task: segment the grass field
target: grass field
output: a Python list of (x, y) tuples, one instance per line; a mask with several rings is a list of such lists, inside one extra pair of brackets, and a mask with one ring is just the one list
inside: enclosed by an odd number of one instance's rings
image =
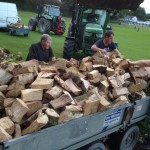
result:
[[(119, 44), (119, 48), (122, 54), (127, 58), (132, 59), (130, 60), (146, 59), (150, 59), (150, 28), (146, 27), (140, 27), (140, 31), (138, 32), (135, 30), (133, 26), (129, 25), (124, 25), (112, 24), (115, 34), (115, 39)], [(32, 43), (35, 43), (40, 40), (41, 34), (37, 31), (33, 32), (30, 32), (29, 37), (23, 37), (22, 35), (18, 36), (9, 36), (7, 32), (0, 32), (0, 47), (4, 47), (4, 48), (8, 49), (15, 54), (19, 53), (17, 52), (22, 52), (23, 58), (25, 59), (27, 55), (28, 51), (29, 48)], [(54, 53), (56, 57), (62, 57), (63, 45), (67, 32), (66, 30), (66, 33), (62, 36), (58, 36), (51, 33), (50, 34), (52, 37), (53, 43), (52, 41), (52, 46)], [(29, 18), (36, 16), (36, 14), (31, 12), (18, 11), (23, 23), (27, 25)], [(67, 25), (67, 29), (70, 22), (70, 18), (65, 18)]]

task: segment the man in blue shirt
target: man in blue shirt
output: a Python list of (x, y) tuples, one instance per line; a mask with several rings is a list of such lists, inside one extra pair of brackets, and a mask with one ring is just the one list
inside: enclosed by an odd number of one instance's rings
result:
[(114, 33), (111, 31), (107, 31), (109, 32), (106, 32), (103, 39), (101, 40), (99, 40), (90, 48), (95, 52), (99, 51), (103, 54), (108, 54), (113, 52), (114, 55), (115, 53), (117, 57), (122, 57), (120, 52), (118, 50), (115, 43), (113, 41), (114, 37)]

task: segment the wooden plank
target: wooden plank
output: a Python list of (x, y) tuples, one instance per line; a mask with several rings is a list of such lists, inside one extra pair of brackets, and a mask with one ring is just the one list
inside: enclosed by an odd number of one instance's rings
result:
[(0, 119), (0, 126), (10, 135), (12, 135), (14, 132), (14, 128), (15, 130), (14, 124), (9, 117), (4, 117)]
[(63, 91), (63, 89), (62, 88), (58, 86), (54, 86), (51, 90), (46, 91), (45, 95), (44, 96), (44, 97), (49, 99), (50, 100), (56, 99), (57, 98), (61, 96)]
[(12, 138), (0, 125), (0, 142), (2, 142), (12, 139)]
[(6, 85), (11, 79), (13, 77), (12, 74), (9, 73), (5, 70), (0, 68), (0, 85)]
[(48, 79), (42, 78), (38, 78), (31, 84), (31, 88), (34, 89), (51, 89), (54, 84), (54, 79)]
[(73, 81), (72, 79), (69, 79), (65, 81), (65, 83), (73, 94), (78, 95), (80, 95), (82, 91), (81, 90)]
[(43, 107), (43, 103), (40, 101), (34, 101), (32, 102), (26, 102), (26, 104), (29, 109), (28, 114), (27, 112), (27, 116), (31, 116), (32, 114), (36, 112)]
[(128, 95), (129, 93), (129, 92), (128, 88), (124, 87), (120, 88), (114, 88), (113, 91), (113, 96), (116, 98), (123, 95)]
[(93, 113), (96, 113), (98, 110), (99, 104), (99, 100), (89, 100), (85, 101), (85, 103), (83, 109), (84, 107), (84, 115), (89, 115)]
[(68, 94), (63, 94), (63, 95), (56, 99), (50, 102), (50, 103), (54, 109), (56, 109), (66, 106), (66, 105), (71, 103), (72, 101), (72, 100)]
[(43, 90), (41, 89), (24, 89), (26, 90), (22, 90), (21, 93), (22, 100), (25, 102), (30, 101), (35, 101), (42, 100), (43, 94)]
[(23, 130), (22, 131), (22, 135), (23, 135), (33, 132), (37, 131), (43, 127), (48, 123), (48, 116), (46, 115), (42, 115), (44, 116), (39, 117), (34, 121), (32, 122), (30, 126)]
[(19, 123), (22, 119), (25, 114), (28, 114), (26, 113), (30, 110), (29, 109), (25, 103), (20, 99), (16, 99), (16, 101), (12, 104), (11, 108), (12, 114), (12, 120), (17, 123)]

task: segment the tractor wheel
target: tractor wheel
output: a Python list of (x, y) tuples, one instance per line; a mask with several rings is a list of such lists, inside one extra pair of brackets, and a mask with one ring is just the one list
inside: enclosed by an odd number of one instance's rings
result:
[(63, 32), (63, 33), (60, 34), (63, 35), (65, 33), (66, 29), (66, 24), (64, 20), (62, 20), (61, 25)]
[(75, 52), (75, 41), (72, 39), (67, 39), (64, 44), (63, 58), (64, 58), (68, 60), (70, 60), (73, 56)]
[(47, 33), (48, 34), (51, 30), (51, 22), (50, 21), (45, 19), (46, 18), (41, 18), (39, 21), (38, 25), (40, 33), (43, 34)]
[(35, 31), (36, 29), (37, 23), (36, 19), (31, 18), (28, 23), (28, 27), (30, 31)]
[[(133, 150), (133, 149), (135, 146), (138, 140), (139, 136), (139, 127), (135, 125), (130, 127), (125, 131), (126, 132), (120, 133), (121, 134), (115, 136), (113, 139), (115, 138), (116, 139), (114, 144), (114, 141), (112, 141), (112, 144), (113, 150)], [(116, 143), (118, 144), (115, 144)]]

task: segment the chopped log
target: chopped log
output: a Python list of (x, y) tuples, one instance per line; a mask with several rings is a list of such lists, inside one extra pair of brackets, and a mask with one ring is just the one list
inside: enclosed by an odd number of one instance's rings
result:
[(36, 67), (26, 67), (22, 68), (17, 68), (14, 73), (16, 75), (28, 73), (32, 73), (36, 72), (37, 68), (36, 70)]
[(67, 68), (66, 71), (67, 72), (71, 72), (71, 73), (79, 75), (81, 78), (86, 78), (84, 77), (86, 76), (79, 72), (80, 71), (76, 68), (78, 67), (69, 67), (71, 68)]
[(68, 94), (63, 94), (62, 96), (50, 102), (50, 103), (54, 109), (56, 109), (66, 106), (66, 105), (71, 103), (72, 101), (72, 100)]
[(94, 70), (88, 73), (88, 78), (91, 80), (93, 80), (98, 77), (101, 77), (99, 72), (97, 71), (99, 70)]
[(82, 107), (81, 106), (71, 105), (67, 105), (69, 106), (65, 106), (65, 111), (79, 112), (82, 112)]
[(55, 110), (51, 108), (47, 108), (45, 112), (49, 118), (54, 119), (59, 119), (59, 115)]
[(21, 91), (22, 90), (26, 89), (25, 88), (25, 86), (21, 83), (17, 81), (16, 81), (12, 83), (8, 88), (9, 91), (6, 93), (6, 97), (9, 98), (17, 98), (19, 95), (20, 97)]
[(0, 93), (0, 106), (3, 106), (4, 102), (5, 97), (6, 98), (4, 94), (1, 92)]
[(18, 64), (20, 68), (29, 67), (38, 67), (39, 65), (39, 61), (38, 61), (34, 59), (33, 60), (22, 62)]
[(40, 65), (39, 66), (39, 70), (40, 72), (43, 71), (55, 73), (57, 73), (57, 68), (54, 66)]
[(144, 91), (137, 91), (139, 92), (135, 92), (135, 97), (136, 95), (137, 99), (141, 99), (146, 97), (146, 95)]
[(46, 91), (45, 96), (44, 94), (45, 98), (48, 98), (50, 100), (55, 99), (61, 96), (63, 91), (61, 87), (57, 86), (55, 86), (50, 90)]
[(57, 73), (45, 72), (46, 71), (42, 71), (38, 74), (38, 78), (53, 78), (56, 74)]
[(71, 57), (70, 61), (73, 66), (78, 66), (78, 62), (79, 63), (76, 59), (72, 58)]
[(92, 62), (86, 62), (85, 64), (86, 68), (86, 72), (87, 71), (89, 72), (93, 70), (93, 66)]
[(33, 132), (37, 131), (43, 127), (48, 123), (48, 119), (47, 115), (42, 115), (44, 116), (39, 117), (33, 122), (32, 122), (30, 126), (23, 130), (22, 131), (22, 135), (23, 135)]
[(93, 60), (93, 65), (99, 64), (104, 65), (104, 58), (98, 58), (100, 59)]
[(26, 74), (21, 74), (16, 76), (16, 79), (21, 83), (25, 85), (27, 84), (31, 84), (33, 82), (34, 78), (34, 77), (33, 73), (24, 73)]
[(127, 80), (131, 78), (130, 74), (128, 73), (123, 74), (125, 75), (121, 75), (121, 77), (123, 80)]
[(62, 58), (58, 59), (55, 63), (55, 66), (57, 69), (66, 70), (66, 66), (67, 64), (66, 60)]
[(108, 80), (105, 80), (101, 82), (101, 86), (100, 90), (104, 92), (106, 92), (107, 91), (109, 86), (110, 86)]
[(122, 60), (121, 58), (114, 58), (116, 59), (112, 59), (112, 61), (115, 65), (119, 65)]
[(128, 69), (129, 68), (129, 64), (128, 60), (124, 60), (126, 59), (122, 60), (120, 63), (120, 66), (125, 69)]
[(4, 70), (0, 68), (0, 85), (5, 85), (10, 81), (13, 76), (5, 70)]
[(135, 81), (137, 85), (138, 83), (141, 84), (141, 88), (145, 90), (146, 88), (147, 90), (147, 87), (148, 83), (144, 80), (139, 78), (135, 78)]
[(86, 93), (89, 89), (90, 87), (91, 86), (89, 81), (82, 78), (80, 78), (82, 82), (82, 86), (84, 87), (81, 87), (83, 91), (83, 88)]
[(8, 85), (4, 85), (0, 86), (0, 92), (6, 92), (8, 87)]
[(4, 101), (4, 107), (10, 107), (16, 99), (14, 98), (5, 98)]
[(59, 76), (55, 76), (54, 78), (57, 83), (63, 88), (69, 92), (70, 92), (70, 89), (66, 84)]
[(0, 126), (10, 135), (12, 135), (14, 132), (14, 124), (9, 117), (4, 117), (0, 119)]
[(79, 65), (79, 70), (84, 72), (88, 69), (87, 68), (84, 62), (81, 62), (80, 67)]
[(69, 79), (65, 81), (65, 83), (73, 94), (78, 95), (80, 95), (82, 91), (81, 90), (72, 80), (73, 79)]
[(145, 69), (147, 73), (149, 78), (150, 78), (150, 67), (144, 67), (144, 69)]
[(16, 99), (16, 101), (12, 104), (11, 109), (13, 116), (12, 115), (12, 120), (17, 123), (19, 123), (22, 119), (25, 114), (28, 114), (26, 113), (30, 110), (29, 109), (25, 103), (20, 99)]
[(99, 102), (99, 106), (98, 111), (103, 111), (108, 108), (111, 104), (110, 102), (103, 97), (102, 96)]
[(54, 83), (54, 79), (46, 79), (42, 78), (38, 78), (31, 84), (31, 88), (34, 89), (51, 89)]
[(12, 138), (0, 125), (0, 142), (2, 142), (12, 139)]
[(89, 115), (93, 113), (96, 113), (98, 110), (99, 104), (99, 100), (87, 100), (86, 102), (85, 100), (84, 109), (84, 115)]
[(6, 69), (6, 71), (11, 72), (13, 75), (14, 70), (18, 67), (18, 64), (16, 63), (11, 63), (11, 65), (10, 63)]
[(15, 124), (15, 133), (14, 138), (19, 138), (21, 135), (21, 128), (19, 124)]
[(94, 60), (96, 60), (100, 58), (103, 58), (105, 56), (99, 51), (97, 52), (92, 56)]
[(12, 110), (11, 112), (11, 107), (7, 107), (6, 109), (5, 107), (6, 116), (9, 116), (11, 119), (13, 117)]
[(25, 102), (30, 101), (35, 101), (42, 100), (43, 94), (43, 90), (41, 89), (25, 89), (27, 90), (22, 90), (21, 93), (22, 100)]
[(109, 82), (110, 82), (112, 87), (117, 88), (118, 87), (122, 87), (125, 82), (121, 77), (122, 76), (117, 75), (116, 76), (112, 76), (108, 78)]
[(58, 121), (58, 123), (63, 123), (69, 121), (73, 119), (75, 119), (79, 118), (83, 116), (83, 114), (78, 112), (64, 111), (60, 114), (60, 117)]
[(128, 87), (129, 92), (132, 93), (137, 92), (142, 90), (141, 84), (139, 83), (137, 84), (135, 84)]
[(31, 102), (26, 102), (26, 104), (29, 109), (28, 114), (27, 112), (27, 116), (31, 116), (32, 114), (36, 112), (40, 109), (41, 109), (43, 105), (41, 101), (35, 101)]
[(109, 77), (115, 74), (115, 70), (107, 67), (106, 71), (107, 77)]
[(123, 95), (128, 95), (129, 93), (129, 92), (128, 88), (124, 87), (120, 88), (114, 88), (113, 91), (113, 96), (116, 98)]
[(84, 62), (84, 63), (92, 61), (92, 57), (88, 56), (84, 58), (83, 57), (82, 62)]
[(128, 102), (128, 100), (126, 96), (122, 96), (118, 97), (115, 101), (117, 102), (121, 101), (125, 101)]

